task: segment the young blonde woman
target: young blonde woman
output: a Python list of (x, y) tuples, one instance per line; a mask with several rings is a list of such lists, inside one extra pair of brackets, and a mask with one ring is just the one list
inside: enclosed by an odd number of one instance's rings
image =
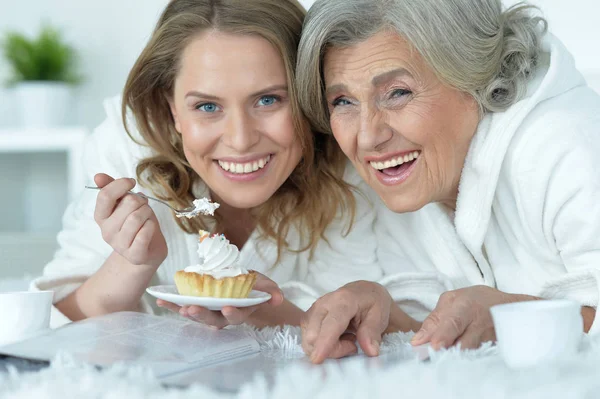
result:
[[(217, 313), (197, 306), (181, 308), (159, 300), (158, 306), (218, 328), (244, 322), (255, 325), (298, 324), (302, 315), (317, 297), (359, 278), (377, 280), (382, 273), (374, 264), (375, 248), (359, 243), (371, 228), (370, 209), (360, 196), (355, 197), (349, 185), (361, 181), (345, 170), (345, 159), (331, 136), (313, 133), (299, 109), (293, 84), (297, 49), (305, 11), (295, 0), (173, 0), (167, 5), (150, 40), (129, 75), (123, 98), (106, 102), (107, 120), (90, 136), (84, 160), (88, 175), (103, 190), (85, 193), (66, 210), (63, 230), (58, 237), (60, 248), (41, 276), (33, 282), (34, 289), (55, 290), (52, 325), (118, 311), (135, 310), (165, 314), (144, 291), (151, 284), (172, 284), (175, 272), (198, 262), (197, 244), (199, 228), (224, 234), (240, 248), (240, 265), (262, 273), (255, 288), (273, 294), (269, 304), (243, 309), (228, 307)], [(214, 218), (177, 219), (169, 209), (126, 193), (133, 189), (169, 200), (176, 208), (188, 207), (195, 198), (208, 197), (221, 204)]]

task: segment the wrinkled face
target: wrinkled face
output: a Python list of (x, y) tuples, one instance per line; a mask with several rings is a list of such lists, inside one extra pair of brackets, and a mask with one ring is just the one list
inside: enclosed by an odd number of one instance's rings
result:
[(170, 102), (176, 129), (181, 134), (185, 155), (191, 166), (208, 186), (214, 199), (236, 208), (251, 208), (262, 204), (272, 196), (290, 175), (301, 159), (301, 144), (294, 127), (287, 83), (287, 76), (283, 61), (277, 50), (265, 39), (255, 36), (233, 35), (211, 31), (201, 34), (187, 46), (182, 56), (180, 70), (176, 78), (173, 96)]
[(479, 121), (478, 106), (473, 98), (442, 83), (415, 50), (396, 33), (382, 32), (365, 41), (349, 47), (329, 49), (324, 60), (324, 74), (331, 127), (337, 141), (363, 178), (379, 195), (389, 208), (396, 212), (414, 211), (431, 202), (443, 202), (455, 208), (459, 180), (466, 155)]

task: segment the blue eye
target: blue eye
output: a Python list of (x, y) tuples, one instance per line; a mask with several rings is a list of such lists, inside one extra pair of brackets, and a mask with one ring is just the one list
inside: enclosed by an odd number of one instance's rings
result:
[(198, 110), (209, 113), (213, 113), (217, 111), (219, 107), (216, 104), (212, 103), (203, 103), (205, 104), (200, 104), (195, 108)]
[(410, 90), (402, 89), (396, 89), (395, 91), (394, 89), (390, 96), (391, 98), (396, 97), (400, 97), (411, 94), (412, 93)]
[(258, 104), (260, 106), (270, 106), (277, 102), (280, 99), (276, 96), (270, 95), (265, 95), (267, 96), (263, 96), (259, 99)]
[(340, 106), (344, 106), (352, 104), (346, 99), (342, 97), (341, 97), (332, 101), (332, 105), (333, 107)]

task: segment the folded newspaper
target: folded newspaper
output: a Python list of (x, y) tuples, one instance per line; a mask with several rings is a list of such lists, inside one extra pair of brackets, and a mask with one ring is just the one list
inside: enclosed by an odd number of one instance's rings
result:
[(119, 312), (72, 323), (54, 330), (49, 330), (26, 340), (0, 347), (0, 354), (35, 360), (50, 361), (62, 352), (69, 353), (77, 359), (99, 366), (107, 366), (117, 363), (136, 364), (151, 368), (157, 377), (162, 378), (185, 371), (203, 367), (257, 353), (260, 349), (258, 342), (242, 330), (214, 330), (197, 323), (134, 312)]

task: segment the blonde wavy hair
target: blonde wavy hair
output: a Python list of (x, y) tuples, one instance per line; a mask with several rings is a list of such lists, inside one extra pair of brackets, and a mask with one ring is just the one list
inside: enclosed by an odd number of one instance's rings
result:
[[(150, 187), (156, 195), (178, 207), (186, 207), (195, 199), (191, 189), (201, 179), (185, 158), (180, 134), (176, 131), (168, 103), (180, 65), (180, 58), (187, 45), (203, 31), (210, 29), (232, 34), (259, 36), (271, 43), (282, 56), (286, 70), (294, 125), (298, 133), (303, 153), (302, 159), (290, 176), (269, 200), (252, 211), (262, 237), (274, 239), (278, 245), (278, 261), (284, 249), (298, 252), (309, 250), (311, 257), (319, 240), (324, 238), (325, 229), (337, 217), (344, 217), (349, 213), (347, 228), (352, 226), (355, 210), (355, 203), (351, 187), (345, 184), (342, 178), (346, 159), (331, 135), (312, 132), (300, 109), (294, 84), (296, 57), (303, 22), (306, 12), (296, 0), (172, 0), (162, 14), (149, 41), (130, 72), (124, 89), (122, 111), (124, 124), (130, 137), (135, 141), (127, 121), (130, 110), (144, 145), (152, 147), (153, 155), (140, 161), (136, 173), (141, 184)], [(210, 227), (211, 222), (205, 218), (175, 219), (179, 226), (188, 233), (196, 233), (199, 229), (219, 231), (219, 216), (217, 211), (216, 225)], [(292, 225), (296, 225), (303, 236), (301, 248), (290, 248), (286, 237)]]

